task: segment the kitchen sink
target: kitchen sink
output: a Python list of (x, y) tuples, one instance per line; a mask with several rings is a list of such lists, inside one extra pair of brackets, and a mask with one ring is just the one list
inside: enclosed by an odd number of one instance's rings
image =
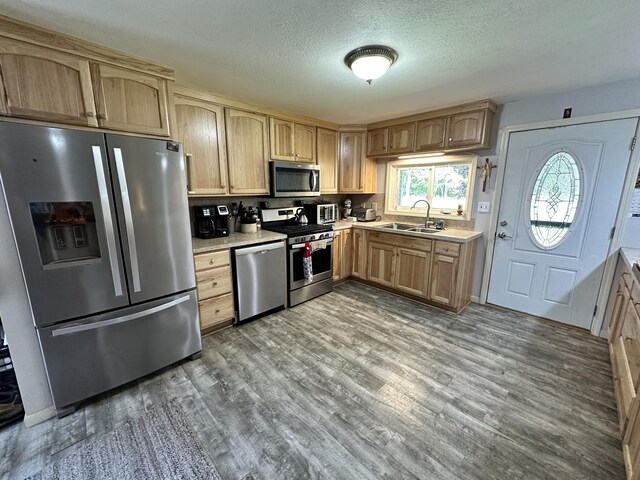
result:
[(410, 229), (420, 228), (414, 224), (405, 224), (393, 223), (391, 224), (381, 225), (379, 228), (395, 230), (409, 231)]
[(393, 223), (379, 226), (378, 228), (392, 230), (396, 230), (409, 232), (416, 233), (429, 233), (429, 234), (441, 232), (443, 230), (436, 229), (432, 227), (429, 228), (418, 226), (414, 224), (409, 224)]
[(443, 231), (435, 228), (418, 227), (414, 227), (414, 228), (407, 229), (406, 231), (410, 232), (425, 233), (438, 233)]

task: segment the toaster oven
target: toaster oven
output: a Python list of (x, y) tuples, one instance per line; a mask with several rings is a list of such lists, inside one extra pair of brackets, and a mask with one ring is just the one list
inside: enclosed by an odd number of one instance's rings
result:
[(305, 210), (310, 223), (319, 225), (326, 224), (334, 224), (338, 219), (338, 208), (337, 204), (305, 204)]

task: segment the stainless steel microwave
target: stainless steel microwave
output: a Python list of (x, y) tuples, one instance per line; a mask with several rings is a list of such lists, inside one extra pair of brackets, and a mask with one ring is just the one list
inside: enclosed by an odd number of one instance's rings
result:
[(320, 167), (317, 165), (283, 161), (270, 161), (270, 168), (271, 190), (271, 197), (295, 197), (320, 196)]

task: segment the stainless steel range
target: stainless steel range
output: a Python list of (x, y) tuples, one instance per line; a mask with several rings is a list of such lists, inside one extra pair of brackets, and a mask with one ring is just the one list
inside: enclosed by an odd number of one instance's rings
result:
[[(297, 224), (294, 217), (298, 207), (262, 209), (263, 229), (285, 234), (289, 237), (287, 241), (288, 301), (289, 306), (294, 306), (333, 290), (332, 254), (333, 244), (333, 226), (327, 225)], [(312, 279), (305, 276), (303, 263), (304, 253), (308, 243), (311, 250), (312, 266)]]

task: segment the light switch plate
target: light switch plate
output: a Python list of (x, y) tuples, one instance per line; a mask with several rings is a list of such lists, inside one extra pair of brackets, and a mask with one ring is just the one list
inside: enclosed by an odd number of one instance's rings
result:
[(477, 208), (478, 213), (490, 213), (491, 209), (491, 203), (489, 202), (478, 202), (478, 210)]
[(378, 203), (373, 201), (371, 205), (372, 209), (377, 211), (378, 207)]

